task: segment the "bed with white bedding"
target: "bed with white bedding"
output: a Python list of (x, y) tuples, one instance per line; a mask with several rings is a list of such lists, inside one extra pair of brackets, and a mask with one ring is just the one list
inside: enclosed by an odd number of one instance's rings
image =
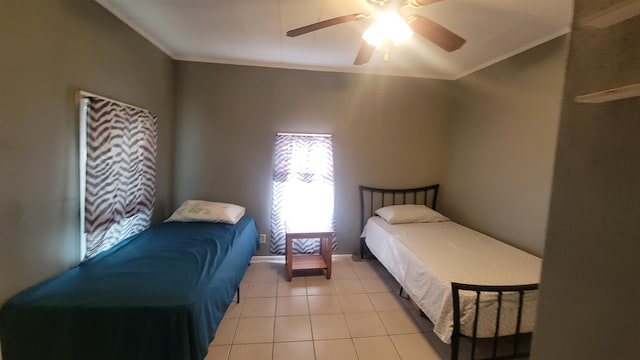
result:
[[(542, 260), (528, 253), (442, 217), (434, 219), (418, 217), (395, 221), (387, 216), (386, 220), (375, 214), (381, 208), (404, 208), (403, 204), (419, 204), (435, 208), (438, 184), (423, 188), (395, 190), (360, 187), (362, 217), (364, 241), (361, 245), (363, 254), (366, 248), (387, 268), (411, 298), (434, 324), (434, 333), (445, 343), (450, 343), (453, 329), (452, 282), (482, 285), (514, 285), (535, 284), (539, 282)], [(537, 291), (523, 293), (522, 315), (518, 316), (519, 293), (506, 293), (502, 296), (499, 325), (499, 336), (514, 334), (520, 317), (520, 333), (532, 332), (535, 324)], [(477, 337), (494, 337), (496, 327), (497, 295), (483, 293), (479, 300), (479, 319), (476, 332)], [(475, 313), (475, 292), (462, 291), (460, 297), (460, 331), (463, 335), (472, 336)], [(425, 220), (430, 222), (412, 222)]]

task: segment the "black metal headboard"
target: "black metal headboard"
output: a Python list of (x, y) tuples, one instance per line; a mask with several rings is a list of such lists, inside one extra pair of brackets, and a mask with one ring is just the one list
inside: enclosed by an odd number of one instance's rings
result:
[[(439, 184), (435, 184), (423, 187), (404, 189), (386, 189), (363, 186), (359, 186), (360, 197), (361, 223), (361, 232), (364, 228), (365, 222), (374, 214), (376, 210), (384, 206), (410, 204), (418, 204), (427, 206), (435, 210), (436, 208)], [(363, 239), (361, 239), (360, 254), (363, 258), (366, 246)]]

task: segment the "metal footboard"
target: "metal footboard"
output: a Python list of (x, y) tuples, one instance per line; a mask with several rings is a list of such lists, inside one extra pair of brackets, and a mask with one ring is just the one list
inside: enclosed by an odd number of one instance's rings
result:
[[(524, 350), (520, 349), (522, 336), (521, 329), (524, 298), (526, 292), (537, 291), (539, 284), (533, 284), (506, 286), (489, 286), (483, 285), (463, 284), (454, 282), (451, 284), (452, 290), (453, 314), (453, 332), (451, 340), (451, 359), (456, 360), (459, 358), (460, 346), (460, 339), (464, 336), (461, 332), (461, 319), (462, 315), (460, 307), (460, 291), (468, 291), (475, 292), (475, 311), (473, 325), (473, 332), (470, 337), (471, 341), (470, 359), (476, 360), (477, 335), (480, 307), (480, 295), (486, 293), (491, 294), (495, 294), (497, 298), (497, 307), (495, 323), (495, 332), (492, 340), (491, 357), (482, 359), (514, 359), (526, 357), (530, 354), (528, 347)], [(498, 354), (498, 344), (502, 335), (499, 333), (500, 327), (501, 314), (503, 306), (503, 296), (508, 293), (512, 296), (517, 294), (518, 298), (517, 303), (517, 316), (513, 341), (512, 350), (507, 354)]]

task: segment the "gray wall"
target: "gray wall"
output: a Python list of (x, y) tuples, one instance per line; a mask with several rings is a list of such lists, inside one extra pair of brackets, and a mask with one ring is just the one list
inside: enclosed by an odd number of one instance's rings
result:
[(533, 359), (638, 359), (638, 341), (640, 337), (640, 184), (640, 97), (600, 104), (577, 104), (572, 99), (577, 95), (640, 82), (640, 16), (603, 30), (585, 28), (575, 25), (583, 18), (614, 2), (607, 0), (578, 0), (575, 4), (575, 21), (571, 42), (557, 152), (542, 278), (537, 330), (534, 338)]
[(171, 197), (173, 164), (172, 132), (173, 122), (172, 91), (172, 60), (93, 1), (0, 1), (0, 80), (0, 229), (0, 303), (23, 288), (72, 267), (79, 259), (78, 138), (78, 108), (75, 98), (75, 90), (82, 89), (148, 108), (159, 115), (159, 146), (156, 218), (163, 218), (168, 214)]
[(561, 37), (456, 81), (452, 108), (449, 157), (446, 163), (446, 176), (442, 189), (441, 210), (456, 221), (540, 256), (543, 252), (556, 141), (557, 136), (567, 51), (567, 37)]
[[(246, 206), (248, 213), (256, 217), (260, 232), (269, 233), (273, 152), (275, 133), (280, 132), (331, 133), (334, 137), (336, 227), (339, 254), (357, 251), (359, 240), (359, 204), (357, 187), (360, 183), (375, 186), (413, 186), (442, 182), (446, 127), (446, 116), (449, 82), (415, 79), (288, 70), (212, 64), (179, 62), (177, 68), (176, 101), (177, 122), (175, 197), (177, 204), (189, 198), (197, 198), (237, 203)], [(268, 248), (263, 246), (259, 254), (268, 254)]]

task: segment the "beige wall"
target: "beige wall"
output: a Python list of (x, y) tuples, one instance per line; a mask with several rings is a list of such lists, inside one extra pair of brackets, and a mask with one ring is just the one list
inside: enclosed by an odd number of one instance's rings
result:
[(638, 342), (640, 335), (640, 204), (640, 97), (600, 104), (577, 104), (572, 99), (577, 95), (619, 86), (640, 82), (640, 16), (603, 30), (584, 28), (578, 25), (581, 19), (613, 3), (608, 0), (578, 0), (575, 4), (575, 19), (571, 42), (557, 152), (541, 287), (537, 330), (534, 339), (532, 359), (638, 359)]
[(567, 49), (565, 37), (561, 37), (456, 81), (452, 102), (451, 127), (451, 145), (446, 167), (446, 176), (442, 189), (441, 210), (456, 221), (541, 256), (543, 251), (555, 149), (558, 127)]
[(163, 218), (169, 211), (172, 183), (172, 61), (161, 52), (93, 1), (57, 1), (0, 1), (0, 8), (0, 128), (0, 249), (0, 303), (21, 289), (73, 266), (79, 258), (78, 139), (78, 109), (75, 99), (75, 91), (80, 88), (148, 108), (159, 115), (159, 147), (156, 218)]
[[(442, 182), (446, 127), (446, 114), (449, 82), (415, 79), (287, 70), (211, 64), (180, 62), (177, 69), (176, 105), (177, 111), (176, 202), (197, 198), (238, 203), (247, 207), (248, 213), (256, 217), (260, 233), (269, 233), (270, 203), (274, 139), (277, 132), (331, 133), (334, 137), (336, 229), (339, 243), (338, 253), (353, 253), (359, 247), (359, 204), (357, 187), (360, 183), (375, 186), (413, 186)], [(259, 254), (268, 254), (268, 249), (263, 247)]]

